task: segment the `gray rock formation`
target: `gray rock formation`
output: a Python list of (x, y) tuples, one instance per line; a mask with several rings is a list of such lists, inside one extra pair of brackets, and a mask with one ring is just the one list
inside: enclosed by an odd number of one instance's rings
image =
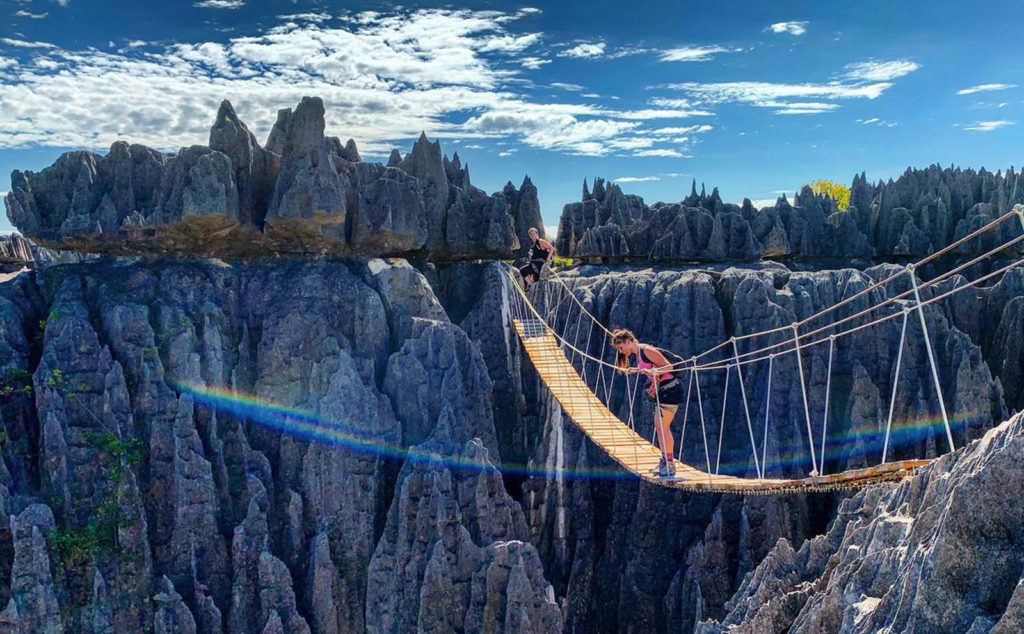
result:
[[(784, 195), (771, 207), (755, 210), (746, 198), (741, 206), (723, 203), (717, 191), (696, 193), (695, 182), (690, 195), (680, 203), (647, 205), (638, 196), (624, 195), (617, 184), (595, 179), (592, 193), (584, 182), (583, 201), (564, 205), (556, 245), (560, 253), (584, 259), (675, 261), (699, 260), (716, 262), (792, 258), (847, 259), (851, 258), (916, 259), (937, 251), (1024, 202), (1024, 188), (1016, 187), (1019, 174), (1012, 169), (996, 173), (932, 166), (925, 170), (909, 170), (896, 181), (869, 186), (863, 173), (854, 177), (849, 208), (840, 210), (830, 197), (815, 195), (807, 185), (794, 196), (792, 205)], [(1022, 234), (1020, 223), (1008, 222), (959, 251), (957, 255), (980, 253)], [(1024, 252), (1019, 244), (1007, 250), (1007, 254)]]
[[(506, 191), (489, 195), (470, 184), (468, 169), (442, 155), (439, 144), (421, 136), (405, 159), (394, 153), (386, 166), (362, 161), (353, 139), (343, 146), (338, 138), (325, 136), (325, 106), (319, 98), (306, 98), (294, 109), (281, 109), (264, 149), (226, 101), (221, 104), (207, 146), (192, 146), (170, 156), (139, 145), (116, 142), (105, 157), (86, 151), (69, 152), (39, 173), (15, 171), (6, 201), (8, 216), (24, 235), (44, 246), (94, 253), (136, 254), (141, 253), (235, 256), (262, 256), (276, 254), (415, 255), (461, 259), (507, 257), (518, 249), (517, 226), (519, 206), (510, 206)], [(528, 179), (524, 183), (524, 223), (539, 215), (535, 190)]]
[(1020, 544), (1024, 536), (1019, 510), (1024, 497), (1021, 475), (1024, 465), (1024, 417), (1017, 415), (958, 452), (946, 456), (900, 483), (871, 486), (844, 502), (827, 533), (807, 541), (797, 551), (783, 538), (759, 566), (745, 577), (722, 620), (700, 623), (697, 633), (785, 631), (873, 632), (877, 631), (996, 632), (1018, 631), (1022, 626), (1019, 590), (1023, 563)]
[(10, 528), (14, 546), (14, 557), (10, 582), (12, 597), (4, 612), (7, 626), (18, 632), (45, 632), (49, 634), (60, 634), (66, 630), (61, 616), (57, 593), (51, 573), (51, 563), (47, 542), (55, 527), (53, 515), (49, 508), (41, 504), (33, 504), (11, 519)]
[[(554, 600), (554, 592), (545, 580), (537, 551), (527, 540), (529, 535), (522, 511), (503, 489), (500, 473), (489, 463), (487, 452), (478, 441), (467, 442), (460, 455), (450, 439), (459, 435), (442, 420), (435, 438), (418, 448), (419, 459), (406, 463), (398, 479), (395, 496), (382, 537), (370, 565), (367, 602), (368, 632), (446, 631), (562, 632), (561, 614)], [(446, 466), (444, 456), (455, 456), (453, 467)]]
[[(461, 620), (477, 630), (497, 614), (507, 630), (559, 630), (560, 617), (519, 504), (506, 493), (501, 475), (488, 461), (498, 455), (488, 369), (474, 343), (447, 316), (424, 277), (403, 261), (235, 263), (103, 261), (30, 271), (0, 286), (0, 346), (7, 390), (0, 397), (0, 517), (0, 575), (9, 582), (0, 586), (0, 627), (15, 631), (84, 631), (307, 632), (362, 631), (380, 615), (367, 610), (371, 563), (393, 500), (397, 460), (406, 460), (406, 439), (422, 434), (451, 439), (439, 452), (476, 467), (471, 475), (457, 469), (450, 494), (469, 538), (457, 551), (463, 557), (446, 570), (436, 550), (431, 577), (423, 576), (406, 590), (453, 597), (472, 587)], [(411, 564), (399, 556), (393, 564), (404, 569)]]

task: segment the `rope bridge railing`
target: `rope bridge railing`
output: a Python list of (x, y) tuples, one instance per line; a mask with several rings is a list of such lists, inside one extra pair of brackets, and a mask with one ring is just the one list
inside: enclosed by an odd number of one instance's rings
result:
[[(896, 399), (911, 315), (916, 313), (949, 450), (956, 449), (929, 328), (924, 308), (996, 278), (1024, 263), (1024, 257), (1014, 259), (969, 282), (952, 276), (968, 272), (1024, 241), (1024, 206), (1019, 206), (921, 260), (891, 273), (818, 312), (791, 323), (733, 337), (671, 365), (653, 371), (686, 373), (686, 391), (677, 454), (681, 462), (691, 409), (696, 409), (701, 427), (706, 473), (719, 474), (731, 376), (736, 374), (754, 469), (758, 480), (765, 479), (773, 371), (780, 356), (795, 355), (800, 386), (800, 398), (812, 476), (824, 475), (834, 359), (837, 341), (902, 317), (881, 457), (882, 464), (888, 462)], [(615, 382), (620, 375), (625, 382), (624, 397), (619, 397), (619, 409), (626, 408), (624, 419), (630, 430), (636, 431), (636, 394), (641, 378), (637, 373), (623, 376), (614, 363), (605, 360), (612, 332), (576, 294), (580, 289), (579, 280), (572, 286), (555, 272), (552, 283), (539, 282), (527, 293), (510, 267), (507, 272), (512, 289), (509, 315), (524, 325), (526, 334), (550, 330), (567, 359), (600, 402), (614, 412)], [(1015, 219), (1023, 232), (925, 282), (919, 282), (916, 271), (965, 245)], [(820, 448), (817, 452), (803, 358), (808, 350), (828, 344)], [(762, 362), (767, 364), (764, 418), (760, 449), (756, 441), (744, 370)], [(709, 373), (725, 372), (714, 462), (708, 436), (708, 423), (701, 377)], [(906, 279), (908, 288), (891, 296), (883, 293), (890, 284)], [(591, 353), (596, 334), (600, 341), (600, 357)], [(741, 342), (747, 349), (741, 353)]]

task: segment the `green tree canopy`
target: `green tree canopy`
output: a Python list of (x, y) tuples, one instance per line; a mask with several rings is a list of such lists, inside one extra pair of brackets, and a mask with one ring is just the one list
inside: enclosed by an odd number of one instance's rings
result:
[(850, 198), (850, 188), (845, 185), (826, 180), (817, 180), (808, 184), (817, 195), (826, 194), (835, 200), (839, 210), (844, 210), (849, 206)]

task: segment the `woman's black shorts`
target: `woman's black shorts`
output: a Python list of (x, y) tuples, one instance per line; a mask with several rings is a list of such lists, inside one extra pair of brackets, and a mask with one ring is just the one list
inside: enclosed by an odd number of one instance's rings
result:
[(541, 271), (546, 261), (533, 261), (519, 268), (519, 272), (524, 279), (529, 275), (534, 275), (535, 280), (539, 280)]
[[(667, 381), (664, 381), (660, 384), (656, 401), (663, 405), (678, 405), (683, 402), (684, 396), (681, 382), (677, 378), (673, 378)], [(654, 401), (656, 399), (652, 398), (650, 400)]]

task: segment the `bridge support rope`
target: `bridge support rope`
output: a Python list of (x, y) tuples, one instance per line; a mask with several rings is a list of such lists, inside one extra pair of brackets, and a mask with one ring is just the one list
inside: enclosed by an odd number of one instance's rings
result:
[(686, 399), (684, 408), (679, 445), (677, 449), (677, 460), (681, 461), (682, 459), (688, 415), (688, 410), (690, 405), (693, 382), (695, 371), (691, 370), (689, 376)]
[(722, 413), (720, 421), (720, 427), (718, 437), (718, 446), (715, 470), (715, 475), (719, 475), (720, 463), (724, 432), (724, 425), (726, 414), (728, 398), (728, 389), (731, 370), (731, 366), (727, 365), (726, 368), (725, 383), (723, 395), (723, 400)]
[(705, 422), (705, 419), (700, 386), (700, 376), (696, 369), (696, 357), (693, 358), (695, 378), (694, 380), (696, 387), (699, 413), (703, 438), (704, 450), (706, 458), (706, 464), (707, 472), (710, 476), (711, 470), (711, 466), (709, 454), (709, 448)]
[(769, 421), (771, 408), (772, 380), (773, 364), (775, 355), (771, 354), (769, 358), (767, 386), (763, 442), (762, 445), (762, 458), (761, 463), (765, 472), (767, 469), (766, 451), (767, 447)]
[(799, 326), (794, 323), (792, 327), (794, 334), (794, 350), (797, 358), (798, 366), (798, 372), (800, 380), (803, 403), (804, 410), (812, 463), (812, 475), (818, 475), (818, 470), (814, 446), (813, 432), (811, 428), (806, 383), (804, 375), (800, 343)]
[(757, 453), (757, 448), (752, 429), (752, 426), (741, 366), (739, 362), (739, 356), (736, 338), (732, 336), (732, 345), (734, 353), (734, 358), (736, 362), (737, 377), (741, 390), (741, 394), (744, 410), (753, 456), (755, 463), (755, 469), (758, 479), (762, 479), (763, 475)]
[(908, 269), (920, 320), (934, 384), (939, 402), (947, 439), (950, 451), (954, 451), (955, 447), (951, 431), (947, 412), (942, 391), (936, 363), (919, 293), (914, 265), (909, 265)]
[(826, 381), (824, 411), (823, 417), (822, 440), (820, 459), (820, 475), (825, 475), (825, 461), (826, 451), (827, 425), (829, 416), (830, 394), (830, 387), (832, 370), (835, 335), (830, 335), (829, 340), (829, 348)]
[(892, 422), (898, 385), (898, 381), (901, 367), (905, 338), (910, 309), (906, 308), (903, 311), (903, 320), (894, 375), (893, 379), (889, 410), (886, 427), (883, 446), (882, 463), (886, 462)]

